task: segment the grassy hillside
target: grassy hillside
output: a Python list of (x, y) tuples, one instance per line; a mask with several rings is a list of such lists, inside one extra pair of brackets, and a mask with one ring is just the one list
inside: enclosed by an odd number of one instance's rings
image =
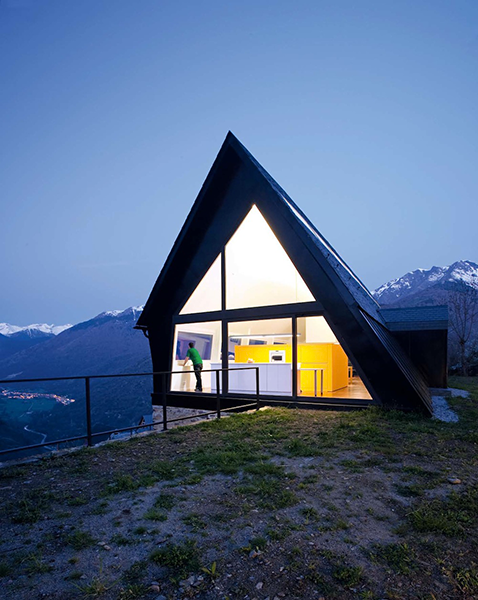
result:
[(456, 424), (435, 422), (418, 416), (374, 410), (346, 413), (274, 409), (216, 420), (111, 444), (0, 471), (0, 597), (22, 599), (51, 596), (57, 599), (96, 597), (108, 599), (159, 598), (271, 598), (455, 599), (478, 597), (478, 379), (468, 381), (472, 398), (452, 400), (461, 421)]

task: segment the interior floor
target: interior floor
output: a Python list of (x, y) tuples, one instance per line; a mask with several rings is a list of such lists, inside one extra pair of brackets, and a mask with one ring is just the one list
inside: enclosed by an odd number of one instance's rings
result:
[(348, 386), (344, 388), (337, 390), (333, 392), (328, 392), (326, 397), (333, 398), (360, 399), (373, 400), (369, 393), (365, 386), (359, 377), (353, 377), (350, 381)]

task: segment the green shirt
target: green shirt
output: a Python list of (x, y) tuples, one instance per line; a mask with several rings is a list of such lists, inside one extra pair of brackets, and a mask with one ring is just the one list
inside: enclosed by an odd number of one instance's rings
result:
[(194, 348), (189, 348), (186, 356), (192, 360), (193, 365), (197, 365), (201, 364), (202, 366), (202, 359), (198, 351)]

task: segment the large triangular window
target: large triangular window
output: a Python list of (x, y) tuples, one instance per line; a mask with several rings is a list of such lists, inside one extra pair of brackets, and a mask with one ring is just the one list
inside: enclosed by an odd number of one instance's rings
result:
[(207, 312), (221, 310), (221, 260), (219, 255), (204, 276), (180, 312), (180, 314), (187, 314)]
[(226, 273), (226, 308), (231, 309), (305, 302), (315, 300), (301, 276), (258, 208), (254, 205), (225, 247)]

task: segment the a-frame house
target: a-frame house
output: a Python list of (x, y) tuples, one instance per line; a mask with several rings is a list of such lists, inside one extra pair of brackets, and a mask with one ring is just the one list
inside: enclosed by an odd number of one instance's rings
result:
[[(446, 351), (447, 315), (442, 308), (393, 314), (393, 327), (389, 326), (386, 315), (366, 288), (298, 207), (237, 139), (229, 133), (183, 226), (136, 325), (149, 337), (154, 372), (180, 372), (155, 379), (152, 403), (161, 404), (163, 387), (169, 405), (210, 409), (214, 407), (217, 389), (215, 369), (221, 369), (219, 387), (224, 407), (236, 405), (239, 398), (250, 399), (255, 390), (255, 366), (258, 370), (261, 399), (289, 404), (305, 401), (322, 407), (355, 407), (376, 404), (391, 408), (421, 411), (431, 415), (429, 385), (446, 386)], [(204, 365), (202, 394), (194, 393), (195, 378), (189, 367), (183, 367), (188, 344), (192, 341), (202, 356)], [(427, 355), (426, 335), (434, 336), (433, 355)]]

